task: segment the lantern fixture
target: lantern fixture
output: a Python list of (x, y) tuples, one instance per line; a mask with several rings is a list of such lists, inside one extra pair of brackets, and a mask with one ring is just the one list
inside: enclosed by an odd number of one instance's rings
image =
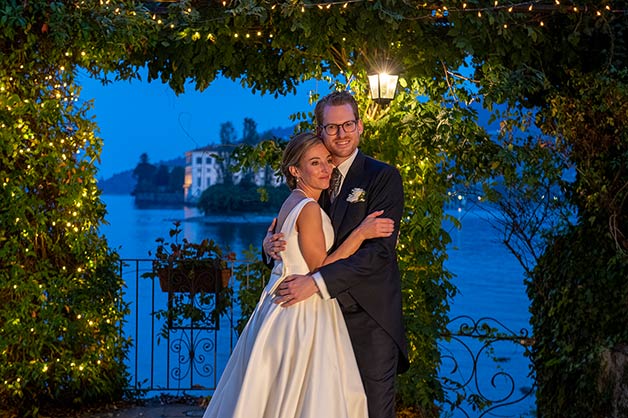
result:
[(371, 98), (377, 103), (382, 106), (388, 105), (393, 99), (395, 95), (397, 83), (399, 76), (386, 73), (378, 73), (368, 76), (371, 94)]

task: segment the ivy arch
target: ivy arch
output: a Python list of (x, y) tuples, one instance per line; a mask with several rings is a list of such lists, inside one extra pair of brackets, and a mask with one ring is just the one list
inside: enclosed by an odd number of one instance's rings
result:
[[(75, 77), (79, 68), (100, 79), (137, 77), (140, 68), (147, 67), (149, 80), (166, 83), (179, 94), (189, 79), (202, 91), (218, 76), (241, 80), (249, 89), (278, 95), (292, 92), (299, 81), (327, 77), (350, 82), (366, 118), (365, 150), (400, 167), (408, 196), (400, 249), (406, 318), (411, 342), (413, 369), (400, 380), (400, 401), (427, 410), (443, 395), (435, 378), (439, 360), (435, 338), (447, 319), (448, 301), (455, 293), (444, 265), (448, 237), (441, 227), (448, 190), (454, 187), (492, 200), (505, 216), (506, 241), (527, 269), (537, 343), (533, 359), (539, 378), (539, 409), (547, 416), (560, 416), (568, 405), (575, 405), (572, 416), (593, 416), (612, 407), (613, 396), (607, 396), (619, 383), (607, 379), (599, 352), (612, 351), (626, 342), (622, 298), (610, 307), (595, 303), (596, 315), (577, 315), (590, 331), (576, 345), (567, 318), (591, 310), (589, 304), (603, 300), (607, 290), (625, 294), (626, 252), (627, 135), (626, 122), (626, 5), (624, 1), (562, 4), (558, 2), (426, 2), (349, 0), (345, 2), (195, 0), (167, 2), (48, 0), (8, 0), (0, 9), (2, 64), (0, 68), (0, 173), (2, 201), (0, 240), (1, 363), (0, 402), (36, 415), (39, 405), (63, 402), (82, 403), (119, 396), (126, 376), (121, 361), (130, 342), (119, 336), (116, 326), (127, 308), (116, 298), (122, 285), (114, 270), (117, 256), (99, 233), (105, 211), (94, 179), (102, 141), (87, 114), (89, 103), (81, 103)], [(363, 79), (381, 61), (397, 66), (403, 75), (400, 94), (387, 109), (380, 108), (370, 101)], [(575, 267), (567, 274), (549, 260), (584, 261), (588, 253), (572, 252), (561, 244), (567, 235), (579, 249), (592, 244), (601, 249), (586, 271)], [(500, 130), (493, 138), (477, 126), (473, 103), (479, 103), (500, 121)], [(575, 304), (569, 292), (576, 282), (591, 295)], [(540, 191), (546, 191), (561, 199), (537, 202)], [(594, 286), (601, 270), (605, 270), (605, 287)], [(564, 392), (553, 389), (576, 383), (577, 390)], [(584, 369), (588, 378), (582, 384), (578, 376)]]

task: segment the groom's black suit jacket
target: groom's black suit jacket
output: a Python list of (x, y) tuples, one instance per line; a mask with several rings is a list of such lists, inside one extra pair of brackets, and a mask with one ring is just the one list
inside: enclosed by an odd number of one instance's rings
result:
[[(331, 297), (336, 298), (344, 312), (355, 310), (358, 306), (374, 319), (395, 341), (401, 353), (399, 360), (399, 373), (408, 369), (406, 342), (402, 318), (400, 276), (396, 256), (396, 245), (403, 208), (403, 190), (401, 178), (398, 171), (389, 165), (366, 156), (359, 151), (347, 174), (337, 198), (330, 204), (327, 193), (322, 193), (319, 203), (330, 215), (335, 233), (335, 240), (331, 252), (360, 224), (368, 214), (378, 210), (384, 210), (382, 217), (392, 218), (395, 223), (395, 231), (391, 237), (366, 240), (357, 252), (348, 258), (334, 262), (319, 269)], [(352, 202), (347, 200), (351, 194), (358, 195), (363, 191), (364, 201)]]

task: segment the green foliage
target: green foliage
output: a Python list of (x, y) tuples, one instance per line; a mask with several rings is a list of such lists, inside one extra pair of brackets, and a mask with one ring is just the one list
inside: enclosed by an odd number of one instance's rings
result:
[(1, 65), (0, 81), (0, 168), (2, 209), (0, 213), (0, 338), (0, 402), (5, 408), (22, 416), (36, 416), (45, 405), (81, 405), (92, 402), (120, 398), (128, 381), (124, 363), (130, 343), (120, 332), (128, 307), (122, 300), (124, 285), (118, 273), (119, 256), (110, 250), (104, 238), (97, 233), (106, 212), (95, 181), (96, 165), (102, 141), (94, 135), (95, 126), (86, 116), (89, 106), (75, 104), (76, 89), (67, 73), (57, 72), (50, 74), (58, 87), (54, 89), (33, 83), (25, 72), (11, 80)]
[[(427, 415), (437, 414), (433, 406), (435, 400), (443, 399), (442, 389), (437, 377), (440, 359), (437, 341), (444, 332), (448, 322), (449, 302), (457, 292), (451, 281), (453, 275), (444, 268), (450, 236), (442, 227), (445, 220), (456, 221), (444, 211), (450, 198), (448, 192), (453, 188), (460, 177), (470, 178), (476, 165), (468, 161), (476, 157), (489, 140), (475, 122), (475, 114), (469, 109), (460, 107), (460, 103), (445, 97), (439, 102), (433, 101), (420, 102), (415, 98), (439, 88), (439, 83), (427, 80), (415, 80), (409, 83), (402, 79), (403, 88), (389, 107), (382, 109), (373, 104), (365, 95), (366, 85), (361, 85), (359, 97), (363, 115), (367, 115), (361, 149), (376, 158), (393, 163), (400, 171), (404, 184), (405, 210), (397, 248), (402, 280), (404, 318), (407, 332), (411, 369), (399, 378), (398, 394), (402, 405), (418, 407)], [(468, 151), (476, 150), (477, 154)]]
[(90, 103), (79, 103), (79, 89), (73, 82), (77, 64), (94, 73), (114, 69), (128, 76), (134, 71), (119, 62), (120, 53), (143, 43), (153, 23), (141, 15), (134, 17), (125, 13), (135, 7), (132, 2), (119, 3), (119, 12), (98, 2), (89, 2), (78, 8), (71, 3), (42, 1), (26, 2), (9, 0), (0, 6), (0, 161), (0, 336), (0, 403), (6, 412), (20, 416), (36, 416), (47, 406), (77, 406), (121, 398), (127, 385), (128, 376), (124, 362), (131, 342), (121, 334), (123, 319), (129, 308), (122, 300), (124, 284), (118, 274), (118, 256), (97, 231), (104, 220), (105, 211), (95, 179), (102, 142), (95, 134), (97, 128), (89, 116)]
[(531, 309), (536, 342), (533, 346), (533, 359), (539, 384), (537, 395), (538, 407), (545, 417), (594, 417), (623, 416), (626, 412), (613, 415), (613, 406), (618, 402), (611, 396), (618, 386), (626, 383), (614, 381), (612, 373), (604, 370), (603, 355), (621, 348), (628, 340), (628, 309), (626, 305), (628, 290), (625, 281), (628, 270), (628, 258), (618, 255), (605, 225), (591, 227), (584, 225), (572, 228), (552, 241), (530, 278), (528, 292), (533, 302)]
[(549, 100), (550, 106), (540, 117), (542, 127), (557, 138), (556, 151), (566, 154), (578, 171), (565, 196), (578, 209), (574, 225), (548, 237), (546, 249), (529, 278), (528, 292), (532, 301), (532, 319), (536, 341), (532, 356), (539, 384), (537, 399), (540, 411), (547, 417), (591, 417), (620, 416), (626, 413), (617, 409), (621, 402), (617, 396), (627, 377), (625, 369), (617, 382), (612, 373), (622, 370), (608, 370), (604, 357), (622, 348), (628, 341), (628, 305), (628, 287), (625, 280), (628, 275), (628, 186), (628, 125), (628, 84), (615, 79), (589, 77), (575, 73), (568, 88), (554, 94)]
[(249, 249), (244, 251), (244, 262), (236, 267), (234, 276), (239, 283), (237, 298), (237, 302), (240, 306), (241, 312), (235, 326), (236, 332), (240, 335), (248, 321), (254, 309), (257, 304), (270, 274), (270, 270), (262, 261), (259, 257), (259, 250), (250, 245)]

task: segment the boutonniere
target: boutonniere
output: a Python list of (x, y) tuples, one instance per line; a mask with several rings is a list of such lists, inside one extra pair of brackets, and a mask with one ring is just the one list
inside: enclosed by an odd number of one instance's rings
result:
[(350, 203), (363, 202), (366, 200), (366, 193), (363, 189), (359, 188), (353, 188), (350, 193), (346, 200), (346, 201)]

